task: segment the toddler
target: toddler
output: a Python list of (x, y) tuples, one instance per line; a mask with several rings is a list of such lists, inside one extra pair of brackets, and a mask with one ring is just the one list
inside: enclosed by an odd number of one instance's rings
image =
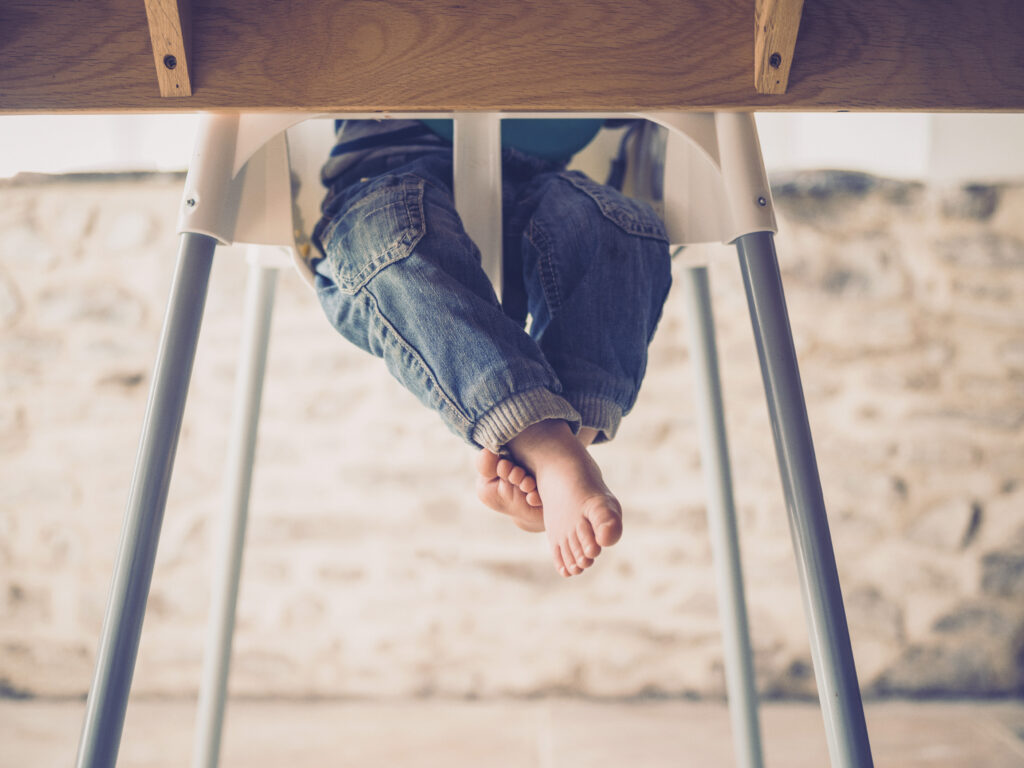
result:
[(312, 239), (321, 257), (315, 260), (317, 294), (330, 322), (348, 340), (383, 359), (393, 375), (462, 438), (479, 449), (477, 489), (481, 501), (528, 531), (546, 531), (556, 571), (567, 577), (581, 573), (622, 534), (622, 510), (587, 448), (614, 437), (621, 419), (633, 406), (644, 374), (647, 353), (671, 280), (667, 235), (651, 208), (566, 167), (571, 157), (597, 134), (601, 120), (503, 120), (503, 300), (499, 302), (480, 264), (480, 253), (463, 228), (453, 203), (451, 121), (339, 121), (335, 145), (321, 175), (328, 192)]

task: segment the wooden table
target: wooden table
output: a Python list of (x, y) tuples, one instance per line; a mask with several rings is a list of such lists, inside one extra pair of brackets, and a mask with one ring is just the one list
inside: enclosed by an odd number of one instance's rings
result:
[(1024, 110), (1024, 4), (1019, 0), (808, 0), (804, 6), (787, 93), (760, 96), (753, 81), (754, 0), (351, 0), (321, 1), (193, 0), (188, 66), (193, 96), (171, 99), (159, 95), (144, 0), (5, 0), (0, 6), (0, 113), (234, 110), (399, 111), (430, 110), (916, 110)]

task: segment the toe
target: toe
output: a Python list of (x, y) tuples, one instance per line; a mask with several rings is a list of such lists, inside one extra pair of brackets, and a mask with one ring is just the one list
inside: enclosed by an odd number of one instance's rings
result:
[(518, 486), (522, 483), (527, 476), (526, 471), (521, 467), (515, 465), (508, 475), (508, 481)]
[(477, 455), (475, 464), (477, 472), (482, 476), (489, 479), (497, 476), (497, 466), (499, 458), (497, 455), (486, 449), (482, 449)]
[(535, 478), (530, 475), (526, 475), (522, 481), (518, 483), (520, 490), (527, 494), (529, 494), (537, 490), (537, 486)]
[(510, 472), (515, 468), (515, 465), (507, 459), (501, 459), (497, 462), (496, 469), (496, 474), (504, 480), (508, 480)]
[(562, 560), (570, 575), (576, 575), (582, 572), (583, 569), (576, 564), (575, 559), (566, 540), (561, 545)]
[(622, 524), (620, 518), (615, 517), (599, 525), (595, 533), (598, 542), (603, 546), (610, 546), (614, 544), (621, 538), (622, 532)]
[(569, 548), (573, 556), (578, 567), (585, 569), (593, 565), (594, 560), (586, 556), (575, 532), (571, 532), (568, 538)]
[(588, 520), (584, 518), (579, 521), (575, 532), (579, 540), (583, 553), (590, 558), (595, 558), (601, 553), (601, 546), (597, 543), (592, 526)]
[(622, 537), (622, 526), (621, 511), (617, 501), (611, 496), (605, 496), (597, 499), (587, 507), (584, 515), (589, 521), (593, 529), (597, 543), (602, 546), (609, 546), (615, 543)]
[(537, 491), (533, 491), (526, 494), (526, 500), (529, 505), (535, 507), (542, 507), (542, 503), (540, 495)]
[(570, 574), (565, 566), (563, 560), (560, 547), (553, 545), (552, 550), (553, 561), (557, 572), (564, 577), (569, 578)]

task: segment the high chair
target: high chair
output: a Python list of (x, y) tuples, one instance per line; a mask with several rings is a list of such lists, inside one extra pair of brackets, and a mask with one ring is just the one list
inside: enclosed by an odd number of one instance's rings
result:
[[(180, 249), (159, 347), (93, 683), (89, 694), (77, 765), (90, 768), (115, 765), (215, 245), (250, 242), (250, 273), (227, 474), (227, 505), (221, 554), (217, 562), (208, 643), (201, 690), (194, 766), (211, 768), (218, 760), (257, 424), (277, 270), (291, 263), (311, 283), (304, 232), (312, 228), (323, 191), (313, 180), (334, 138), (319, 114), (204, 114), (186, 183), (179, 217)], [(633, 114), (345, 114), (345, 118), (455, 117), (454, 174), (456, 205), (468, 233), (480, 248), (485, 269), (500, 297), (501, 221), (500, 118), (505, 117), (642, 117), (668, 129), (663, 198), (664, 220), (672, 245), (716, 242), (736, 245), (756, 340), (790, 524), (831, 764), (849, 768), (873, 765), (830, 535), (773, 240), (777, 227), (753, 117), (744, 113), (664, 113)], [(761, 741), (707, 273), (703, 265), (685, 268), (681, 288), (687, 307), (709, 518), (725, 653), (725, 672), (737, 763), (746, 768), (762, 767)], [(630, 177), (641, 196), (653, 166), (640, 151)], [(293, 197), (292, 171), (305, 180)]]

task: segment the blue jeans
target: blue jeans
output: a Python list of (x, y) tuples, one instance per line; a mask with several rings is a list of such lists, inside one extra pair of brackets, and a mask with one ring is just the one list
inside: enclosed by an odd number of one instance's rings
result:
[(453, 204), (451, 152), (389, 157), (381, 167), (359, 169), (359, 176), (334, 183), (314, 238), (325, 257), (316, 263), (318, 297), (330, 322), (346, 338), (385, 361), (391, 373), (467, 442), (498, 452), (524, 428), (546, 419), (564, 419), (577, 431), (582, 425), (599, 431), (598, 441), (612, 439), (624, 414), (633, 406), (645, 371), (647, 351), (671, 282), (668, 243), (663, 225), (650, 208), (580, 174), (506, 148), (503, 157), (504, 297), (500, 304), (481, 267), (479, 251), (464, 231)]

